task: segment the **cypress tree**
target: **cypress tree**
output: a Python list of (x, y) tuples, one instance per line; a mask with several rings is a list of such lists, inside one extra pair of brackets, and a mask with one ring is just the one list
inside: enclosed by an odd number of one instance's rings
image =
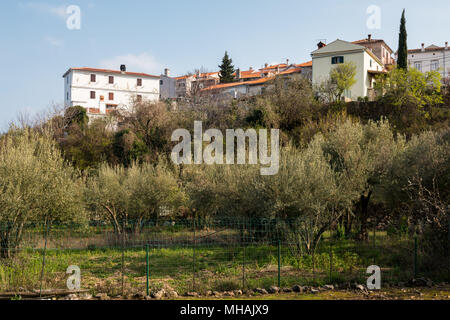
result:
[(405, 9), (404, 9), (402, 14), (400, 26), (399, 41), (398, 55), (398, 59), (397, 64), (399, 69), (400, 68), (406, 70), (408, 65), (407, 56), (407, 37), (406, 24), (405, 13)]
[(234, 74), (235, 70), (233, 65), (232, 64), (232, 60), (228, 55), (227, 50), (222, 60), (222, 64), (220, 66), (219, 64), (220, 71), (219, 75), (220, 81), (220, 83), (229, 83), (234, 82), (235, 78)]

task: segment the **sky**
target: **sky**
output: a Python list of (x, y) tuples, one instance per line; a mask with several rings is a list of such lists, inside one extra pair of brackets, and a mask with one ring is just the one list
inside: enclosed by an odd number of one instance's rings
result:
[[(93, 67), (119, 69), (120, 64), (126, 64), (128, 71), (143, 72), (158, 75), (167, 67), (173, 76), (181, 75), (198, 68), (213, 71), (217, 70), (225, 51), (229, 53), (236, 68), (247, 71), (249, 67), (260, 68), (266, 63), (273, 64), (287, 61), (298, 63), (307, 62), (320, 39), (329, 43), (337, 39), (353, 41), (365, 38), (371, 33), (373, 38), (384, 39), (393, 50), (397, 50), (399, 25), (402, 8), (406, 9), (409, 48), (419, 48), (421, 43), (443, 45), (450, 37), (448, 18), (450, 11), (450, 0), (421, 1), (411, 0), (326, 0), (314, 1), (292, 0), (131, 0), (127, 1), (105, 0), (33, 0), (1, 0), (0, 8), (0, 131), (6, 130), (10, 122), (17, 119), (18, 114), (38, 114), (55, 104), (62, 104), (64, 96), (63, 74), (71, 67)], [(80, 10), (79, 21), (75, 11), (66, 11), (76, 5)], [(371, 11), (374, 5), (380, 11)]]

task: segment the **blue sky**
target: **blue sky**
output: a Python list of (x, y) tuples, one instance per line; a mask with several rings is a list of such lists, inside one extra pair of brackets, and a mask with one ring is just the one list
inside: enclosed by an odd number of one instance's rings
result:
[[(448, 17), (450, 13), (450, 0), (421, 1), (409, 0), (328, 0), (312, 1), (290, 0), (229, 0), (225, 1), (209, 0), (133, 0), (127, 1), (95, 0), (47, 0), (21, 1), (1, 0), (0, 5), (1, 67), (0, 88), (0, 130), (5, 130), (19, 112), (32, 114), (47, 109), (52, 103), (61, 104), (63, 100), (63, 74), (69, 67), (104, 67), (117, 69), (121, 63), (125, 63), (129, 71), (146, 72), (159, 75), (165, 67), (170, 68), (172, 75), (180, 75), (199, 67), (212, 71), (216, 69), (226, 49), (230, 53), (236, 67), (247, 70), (250, 65), (257, 69), (265, 63), (284, 62), (286, 58), (298, 63), (310, 60), (310, 52), (314, 50), (319, 39), (326, 39), (329, 43), (337, 38), (352, 41), (364, 38), (370, 33), (376, 38), (383, 38), (395, 52), (397, 48), (399, 23), (402, 8), (406, 8), (409, 48), (419, 48), (421, 43), (441, 45), (449, 39)], [(66, 26), (67, 15), (64, 10), (70, 5), (78, 5), (81, 10), (81, 30), (69, 30)], [(370, 15), (366, 12), (369, 5), (377, 5), (381, 10), (381, 29), (369, 29), (366, 23)]]

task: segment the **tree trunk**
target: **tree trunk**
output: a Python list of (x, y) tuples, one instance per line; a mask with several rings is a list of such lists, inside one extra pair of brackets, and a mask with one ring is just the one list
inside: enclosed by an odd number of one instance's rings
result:
[(370, 190), (367, 196), (363, 193), (361, 196), (360, 201), (360, 222), (361, 224), (359, 238), (360, 241), (368, 241), (367, 223), (368, 217), (368, 207), (372, 192)]

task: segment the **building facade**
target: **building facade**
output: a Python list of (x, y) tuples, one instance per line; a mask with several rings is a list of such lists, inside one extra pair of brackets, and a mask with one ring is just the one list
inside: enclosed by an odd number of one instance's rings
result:
[(64, 81), (64, 103), (66, 107), (75, 106), (81, 106), (85, 108), (89, 116), (104, 115), (115, 110), (129, 110), (134, 100), (143, 101), (159, 101), (159, 83), (160, 77), (143, 73), (127, 72), (123, 64), (120, 71), (103, 69), (89, 68), (71, 68), (63, 75)]
[(450, 77), (450, 52), (448, 49), (448, 42), (445, 42), (445, 46), (441, 47), (435, 45), (431, 45), (425, 48), (425, 44), (422, 44), (421, 48), (417, 49), (408, 50), (408, 63), (409, 67), (413, 67), (422, 72), (436, 71), (440, 73), (443, 79)]
[(319, 85), (328, 80), (330, 72), (334, 67), (342, 63), (353, 62), (356, 67), (356, 82), (351, 88), (345, 92), (344, 96), (346, 101), (356, 100), (360, 97), (373, 97), (374, 84), (376, 75), (381, 73), (385, 73), (384, 65), (376, 55), (368, 48), (338, 39), (328, 45), (324, 45), (311, 53), (312, 59), (312, 81), (313, 85)]
[(353, 44), (357, 44), (365, 47), (372, 51), (379, 59), (383, 64), (386, 69), (389, 69), (394, 66), (395, 62), (393, 56), (393, 50), (386, 44), (384, 40), (380, 39), (373, 39), (371, 34), (369, 34), (367, 39), (364, 39), (352, 42)]
[(166, 68), (163, 72), (165, 73), (160, 76), (160, 99), (164, 100), (169, 99), (175, 99), (177, 98), (176, 91), (176, 79), (171, 77), (170, 76), (170, 70)]

